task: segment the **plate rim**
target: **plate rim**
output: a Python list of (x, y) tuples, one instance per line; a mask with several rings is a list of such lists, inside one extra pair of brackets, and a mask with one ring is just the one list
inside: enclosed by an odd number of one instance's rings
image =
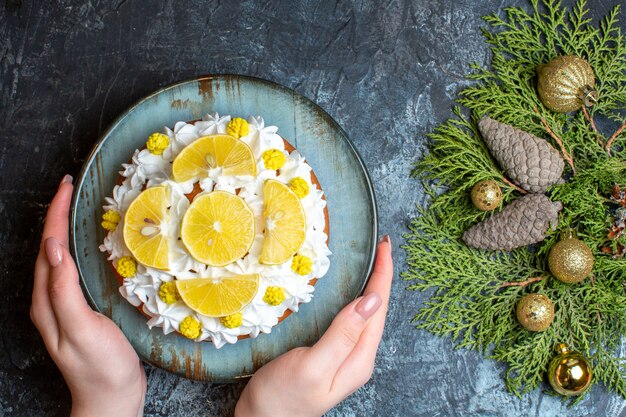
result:
[[(82, 188), (87, 171), (111, 133), (133, 110), (146, 101), (169, 90), (188, 84), (201, 81), (218, 79), (226, 81), (237, 79), (266, 85), (278, 89), (305, 100), (319, 112), (328, 116), (333, 125), (342, 135), (356, 159), (364, 175), (369, 192), (373, 221), (366, 273), (355, 299), (362, 295), (371, 277), (375, 264), (379, 233), (377, 201), (375, 191), (371, 177), (362, 157), (345, 131), (333, 117), (314, 101), (293, 89), (273, 81), (248, 75), (229, 73), (221, 74), (206, 74), (170, 83), (137, 100), (116, 117), (98, 137), (83, 163), (74, 184), (74, 188), (70, 208), (70, 220), (69, 241), (70, 251), (73, 257), (77, 259), (76, 228), (76, 212), (78, 201), (78, 191)], [(102, 313), (96, 304), (86, 284), (81, 268), (77, 267), (80, 286), (85, 297), (91, 308), (97, 312)], [(191, 376), (186, 375), (182, 372), (174, 372), (160, 366), (137, 352), (142, 361), (171, 373), (182, 376), (188, 379), (196, 379)], [(230, 382), (235, 382), (252, 376), (252, 374), (233, 376)], [(217, 382), (229, 382), (213, 379), (200, 379), (200, 381)]]

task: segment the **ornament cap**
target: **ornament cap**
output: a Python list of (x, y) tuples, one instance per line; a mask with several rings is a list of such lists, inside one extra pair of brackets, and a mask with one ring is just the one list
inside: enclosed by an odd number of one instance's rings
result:
[(570, 227), (563, 229), (560, 233), (560, 238), (561, 240), (568, 239), (575, 239), (577, 238), (577, 234), (576, 230)]
[(597, 103), (599, 98), (598, 92), (590, 85), (586, 84), (581, 88), (579, 97), (586, 107), (590, 107)]
[(563, 343), (560, 343), (555, 346), (555, 349), (558, 354), (565, 354), (569, 352), (570, 352), (570, 350), (567, 344)]

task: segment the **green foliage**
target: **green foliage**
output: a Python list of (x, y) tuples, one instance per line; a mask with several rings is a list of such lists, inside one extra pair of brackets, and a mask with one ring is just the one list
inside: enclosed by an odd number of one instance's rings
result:
[[(591, 359), (594, 366), (594, 383), (602, 382), (606, 387), (626, 397), (626, 363), (618, 355), (626, 332), (626, 260), (602, 253), (601, 248), (618, 244), (608, 240), (607, 233), (612, 223), (615, 206), (609, 198), (613, 184), (626, 185), (625, 130), (616, 135), (595, 131), (590, 120), (604, 120), (604, 126), (626, 124), (626, 41), (617, 25), (618, 6), (596, 26), (589, 20), (586, 1), (579, 1), (570, 11), (554, 0), (532, 0), (530, 12), (520, 8), (505, 8), (502, 18), (498, 13), (484, 18), (491, 28), (483, 31), (492, 53), (491, 68), (472, 65), (473, 72), (467, 77), (476, 82), (461, 92), (453, 118), (438, 126), (429, 136), (431, 140), (430, 153), (417, 165), (413, 174), (424, 181), (431, 203), (410, 225), (406, 246), (408, 267), (402, 276), (412, 284), (407, 289), (428, 292), (429, 297), (414, 317), (415, 325), (439, 335), (450, 335), (460, 348), (476, 349), (509, 365), (505, 377), (508, 388), (519, 396), (537, 387), (545, 378), (545, 373), (557, 343), (565, 342)], [(574, 227), (579, 237), (593, 249), (596, 260), (592, 278), (575, 285), (563, 284), (550, 275), (546, 260), (550, 247), (560, 238), (557, 230), (538, 245), (509, 252), (491, 252), (468, 248), (460, 238), (465, 229), (489, 215), (474, 209), (469, 197), (471, 187), (480, 180), (493, 179), (501, 185), (504, 193), (504, 205), (521, 195), (507, 183), (500, 168), (490, 155), (477, 130), (476, 122), (484, 114), (549, 140), (559, 150), (559, 145), (547, 130), (546, 125), (563, 141), (565, 149), (573, 158), (575, 171), (566, 164), (565, 183), (551, 187), (548, 193), (552, 201), (561, 201), (564, 206), (559, 218), (559, 228)], [(590, 109), (589, 119), (580, 111), (568, 114), (553, 113), (543, 106), (536, 93), (536, 66), (563, 54), (575, 54), (588, 60), (596, 75), (600, 102)], [(545, 293), (556, 305), (555, 322), (546, 332), (532, 333), (525, 330), (515, 320), (515, 305), (522, 295), (530, 292)], [(533, 277), (545, 277), (526, 286), (502, 286), (508, 282), (523, 282)], [(610, 136), (615, 136), (610, 151), (605, 148)]]

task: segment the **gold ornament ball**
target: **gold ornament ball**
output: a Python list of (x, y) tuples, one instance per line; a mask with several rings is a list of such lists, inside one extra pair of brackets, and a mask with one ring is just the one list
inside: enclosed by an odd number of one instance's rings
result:
[(485, 180), (477, 183), (473, 186), (471, 193), (471, 198), (475, 207), (483, 211), (490, 211), (495, 209), (502, 203), (502, 193), (500, 188), (494, 180)]
[(563, 344), (558, 344), (557, 349), (558, 354), (550, 363), (548, 369), (548, 380), (555, 391), (560, 394), (566, 396), (574, 396), (579, 395), (585, 391), (590, 385), (592, 380), (592, 369), (588, 361), (582, 354), (568, 349), (567, 345)]
[(570, 235), (557, 243), (551, 248), (548, 259), (548, 265), (551, 272), (557, 279), (565, 283), (577, 283), (582, 281), (591, 273), (594, 263), (594, 257), (592, 251), (585, 243)]
[(583, 106), (591, 106), (597, 102), (599, 97), (595, 87), (595, 78), (593, 70), (586, 60), (576, 56), (559, 56), (548, 63), (537, 68), (538, 76), (538, 83), (537, 88), (541, 102), (551, 110), (560, 113), (565, 113), (577, 110)]
[(517, 304), (516, 311), (517, 320), (524, 328), (530, 331), (539, 332), (546, 330), (553, 323), (555, 312), (554, 305), (550, 299), (545, 295), (534, 293), (523, 296)]

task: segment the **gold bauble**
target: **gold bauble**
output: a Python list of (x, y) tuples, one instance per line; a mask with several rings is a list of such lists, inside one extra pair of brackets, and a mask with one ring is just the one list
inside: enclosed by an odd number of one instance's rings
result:
[(565, 113), (577, 110), (583, 105), (591, 106), (598, 101), (598, 94), (595, 88), (595, 78), (593, 70), (586, 60), (576, 56), (558, 56), (547, 64), (538, 66), (538, 91), (541, 102), (551, 110), (560, 113)]
[(548, 259), (549, 268), (552, 274), (559, 280), (565, 283), (577, 283), (582, 281), (591, 273), (594, 262), (594, 257), (590, 248), (583, 242), (577, 239), (574, 233), (570, 228), (564, 232), (564, 238), (553, 246), (550, 251)]
[(473, 186), (471, 193), (471, 198), (475, 207), (483, 211), (491, 211), (498, 207), (502, 201), (502, 193), (500, 188), (494, 180), (485, 180), (477, 183)]
[(588, 361), (582, 354), (568, 349), (567, 345), (563, 344), (559, 344), (556, 349), (558, 354), (550, 363), (548, 369), (548, 378), (551, 385), (556, 392), (565, 396), (574, 396), (579, 395), (585, 391), (591, 383), (592, 377), (592, 369)]
[(516, 313), (518, 322), (526, 329), (530, 331), (540, 332), (545, 330), (550, 326), (554, 319), (555, 312), (553, 303), (547, 296), (535, 293), (524, 295), (517, 304)]

